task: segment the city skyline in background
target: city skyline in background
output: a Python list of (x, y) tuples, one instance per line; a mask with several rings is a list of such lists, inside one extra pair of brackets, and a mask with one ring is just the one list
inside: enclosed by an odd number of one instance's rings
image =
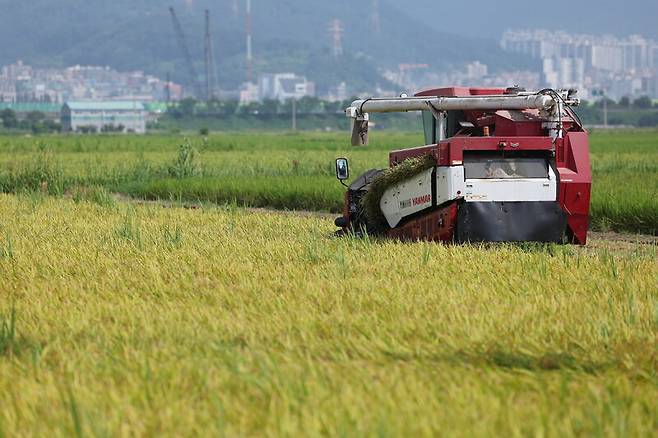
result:
[[(549, 88), (574, 88), (579, 90), (583, 99), (591, 99), (595, 95), (605, 95), (616, 100), (625, 97), (647, 96), (658, 100), (658, 42), (637, 34), (622, 38), (609, 35), (593, 35), (537, 30), (506, 30), (499, 39), (502, 50), (520, 54), (538, 62), (536, 69), (514, 69), (492, 72), (487, 64), (477, 60), (448, 71), (434, 71), (429, 64), (415, 63), (403, 64), (381, 71), (381, 76), (396, 88), (387, 89), (376, 88), (357, 90), (344, 81), (338, 82), (323, 93), (317, 93), (314, 79), (298, 72), (275, 72), (261, 73), (249, 82), (245, 81), (238, 89), (218, 91), (214, 97), (246, 103), (270, 99), (282, 101), (310, 96), (330, 101), (345, 100), (352, 96), (378, 93), (391, 95), (439, 86), (497, 86), (520, 85), (530, 89)], [(35, 102), (60, 103), (71, 100), (138, 100), (144, 102), (158, 102), (177, 101), (185, 97), (194, 97), (203, 101), (203, 96), (195, 95), (194, 88), (138, 71), (119, 72), (110, 66), (72, 66), (65, 68), (34, 68), (17, 59), (17, 62), (0, 68), (0, 102), (9, 103)], [(333, 56), (340, 56), (341, 35), (333, 35)]]
[[(62, 104), (68, 101), (135, 101), (166, 104), (190, 97), (202, 101), (222, 99), (248, 104), (268, 100), (284, 101), (312, 97), (331, 102), (343, 101), (353, 96), (394, 95), (447, 86), (470, 86), (503, 87), (518, 85), (527, 89), (556, 88), (577, 88), (582, 99), (658, 97), (658, 32), (642, 17), (658, 11), (657, 7), (646, 0), (631, 0), (625, 21), (615, 20), (616, 2), (585, 0), (569, 7), (569, 15), (549, 25), (541, 15), (524, 15), (527, 5), (511, 0), (501, 9), (481, 0), (474, 0), (471, 10), (463, 6), (428, 0), (415, 0), (402, 6), (389, 0), (366, 0), (355, 9), (349, 0), (280, 0), (276, 4), (260, 0), (173, 0), (166, 6), (158, 0), (117, 0), (111, 4), (93, 0), (81, 4), (73, 0), (62, 0), (56, 6), (46, 0), (33, 0), (30, 6), (0, 0), (0, 5), (6, 2), (6, 14), (0, 18), (0, 36), (6, 41), (0, 57), (0, 103)], [(555, 6), (567, 5), (564, 0), (556, 0)], [(20, 34), (12, 30), (20, 22)], [(441, 15), (439, 21), (427, 18)], [(456, 26), (462, 21), (470, 26)]]

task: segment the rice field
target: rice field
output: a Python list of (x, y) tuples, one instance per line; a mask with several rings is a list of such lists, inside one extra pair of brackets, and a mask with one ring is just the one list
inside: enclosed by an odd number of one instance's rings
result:
[[(292, 210), (340, 211), (343, 200), (344, 189), (334, 178), (333, 159), (346, 155), (351, 161), (353, 175), (374, 167), (387, 167), (387, 151), (423, 144), (419, 134), (373, 132), (372, 145), (365, 148), (350, 148), (348, 133), (248, 134), (216, 134), (207, 138), (196, 136), (62, 136), (29, 138), (0, 136), (0, 192), (15, 193), (39, 191), (57, 195), (103, 190), (109, 193), (117, 192), (139, 198), (206, 202)], [(655, 234), (658, 229), (658, 130), (626, 130), (609, 132), (597, 131), (590, 136), (594, 182), (591, 219), (593, 229)]]
[(434, 436), (438, 435), (563, 436), (654, 436), (658, 430), (658, 267), (656, 242), (612, 244), (594, 236), (589, 247), (519, 245), (449, 246), (423, 243), (405, 244), (369, 239), (333, 239), (331, 218), (247, 211), (230, 205), (192, 209), (127, 203), (88, 194), (67, 198), (47, 196), (37, 191), (0, 197), (0, 436), (246, 436), (263, 435)]
[[(374, 133), (372, 147), (350, 148), (345, 133), (298, 134), (219, 134), (208, 137), (144, 136), (0, 137), (0, 437), (7, 436), (304, 435), (397, 436), (475, 435), (534, 436), (651, 436), (658, 433), (658, 245), (655, 237), (629, 235), (612, 242), (606, 233), (594, 234), (586, 248), (549, 245), (448, 246), (424, 243), (406, 244), (374, 239), (334, 239), (332, 215), (261, 211), (241, 207), (329, 212), (340, 210), (344, 189), (334, 178), (333, 159), (349, 156), (354, 176), (367, 168), (387, 166), (387, 151), (422, 143), (416, 134)], [(591, 139), (593, 174), (592, 229), (654, 234), (658, 228), (658, 131), (593, 132)], [(159, 201), (139, 204), (130, 198)]]

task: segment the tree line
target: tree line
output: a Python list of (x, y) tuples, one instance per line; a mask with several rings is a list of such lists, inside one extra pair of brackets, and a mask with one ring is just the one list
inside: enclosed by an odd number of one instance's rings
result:
[(196, 100), (192, 98), (186, 98), (170, 106), (166, 114), (176, 119), (202, 117), (218, 117), (237, 116), (258, 115), (271, 116), (292, 114), (294, 104), (297, 114), (334, 114), (341, 113), (354, 99), (332, 102), (319, 99), (315, 97), (306, 96), (295, 101), (289, 99), (284, 101), (274, 100), (266, 100), (241, 105), (237, 100), (228, 100), (212, 99), (206, 102)]
[(17, 113), (11, 109), (5, 109), (0, 112), (0, 129), (8, 131), (18, 131), (31, 132), (35, 134), (58, 132), (62, 130), (62, 125), (58, 122), (48, 118), (43, 112), (37, 111), (27, 112), (24, 117), (19, 117)]

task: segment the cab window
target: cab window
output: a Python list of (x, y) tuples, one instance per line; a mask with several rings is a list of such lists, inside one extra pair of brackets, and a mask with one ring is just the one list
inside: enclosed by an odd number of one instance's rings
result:
[(423, 111), (422, 113), (424, 132), (425, 140), (425, 144), (428, 145), (436, 144), (436, 120), (433, 115), (430, 111)]
[(464, 166), (466, 179), (514, 179), (537, 178), (548, 178), (548, 164), (546, 160), (542, 158), (511, 158), (489, 157), (465, 157)]

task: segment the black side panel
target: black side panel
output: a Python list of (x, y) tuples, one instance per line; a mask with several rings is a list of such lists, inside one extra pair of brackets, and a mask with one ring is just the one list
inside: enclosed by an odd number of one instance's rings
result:
[(376, 176), (380, 174), (383, 170), (376, 169), (372, 169), (367, 171), (361, 175), (350, 184), (349, 189), (353, 191), (366, 190), (368, 185), (374, 180)]
[(344, 218), (339, 218), (340, 223), (336, 222), (336, 225), (342, 228), (346, 228), (350, 227), (354, 230), (358, 231), (364, 228), (369, 228), (366, 219), (361, 202), (361, 200), (370, 187), (370, 185), (374, 180), (383, 170), (375, 169), (371, 169), (361, 175), (349, 185), (348, 194), (348, 205), (349, 223), (345, 223)]
[(457, 237), (458, 242), (519, 242), (524, 241), (561, 243), (567, 227), (567, 216), (557, 202), (467, 202), (460, 205), (458, 214)]

